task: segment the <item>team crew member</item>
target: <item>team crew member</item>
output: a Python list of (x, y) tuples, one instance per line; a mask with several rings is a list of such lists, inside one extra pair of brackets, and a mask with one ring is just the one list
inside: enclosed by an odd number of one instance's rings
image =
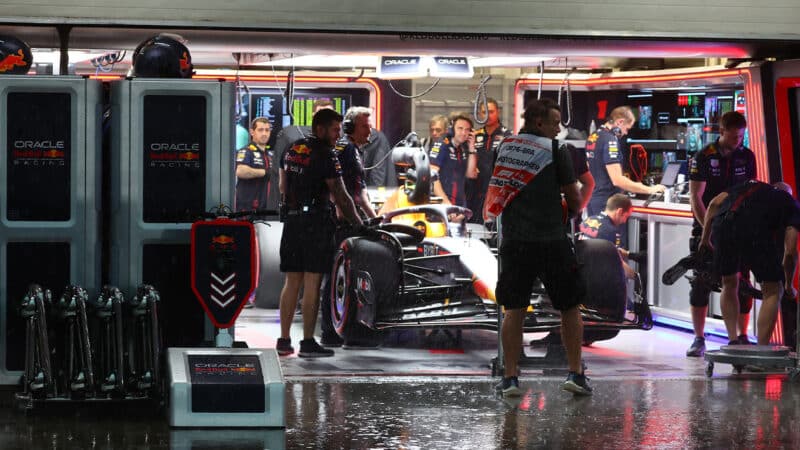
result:
[(758, 315), (758, 345), (768, 345), (774, 327), (780, 300), (785, 291), (793, 298), (797, 294), (792, 284), (797, 261), (798, 230), (800, 226), (800, 206), (791, 195), (791, 189), (786, 183), (778, 183), (775, 188), (763, 182), (749, 181), (722, 192), (711, 201), (706, 212), (700, 246), (707, 247), (713, 242), (715, 270), (722, 276), (721, 306), (730, 344), (740, 344), (737, 328), (740, 309), (738, 294), (740, 268), (745, 265), (752, 270), (761, 286), (763, 294), (763, 302)]
[(271, 128), (268, 118), (258, 117), (251, 121), (250, 130), (251, 142), (245, 147), (237, 151), (236, 164), (236, 175), (237, 179), (235, 205), (236, 211), (259, 209), (266, 208), (270, 176), (269, 170), (270, 166), (268, 141), (270, 137)]
[(487, 119), (483, 127), (475, 132), (474, 144), (475, 158), (469, 158), (465, 184), (467, 207), (474, 212), (470, 221), (476, 223), (483, 223), (482, 216), (483, 204), (491, 177), (499, 145), (503, 139), (511, 134), (509, 130), (500, 123), (500, 109), (495, 99), (487, 98), (485, 107), (481, 108), (480, 114)]
[(333, 356), (333, 351), (321, 347), (313, 337), (318, 311), (322, 274), (329, 272), (335, 246), (334, 237), (335, 227), (330, 199), (331, 195), (347, 220), (352, 224), (361, 223), (352, 200), (345, 189), (338, 160), (333, 148), (340, 135), (342, 116), (335, 111), (323, 108), (312, 117), (312, 135), (295, 143), (285, 152), (279, 174), (281, 193), (283, 201), (282, 210), (284, 225), (280, 248), (280, 271), (287, 273), (280, 297), (281, 334), (276, 347), (278, 354), (282, 356), (294, 353), (290, 337), (290, 329), (295, 312), (299, 290), (303, 287), (302, 309), (304, 338), (300, 344), (299, 357)]
[(434, 144), (430, 153), (431, 169), (437, 171), (439, 179), (433, 183), (434, 194), (442, 198), (444, 203), (467, 207), (464, 188), (468, 157), (475, 158), (474, 151), (474, 135), (472, 131), (473, 122), (467, 115), (457, 115), (453, 120), (453, 137), (445, 137), (441, 142)]
[[(367, 143), (371, 131), (369, 120), (371, 113), (370, 109), (365, 107), (352, 107), (345, 114), (343, 130), (346, 136), (337, 142), (336, 151), (342, 170), (342, 177), (347, 191), (360, 211), (368, 218), (372, 218), (376, 216), (367, 193), (364, 168), (360, 155), (360, 148)], [(337, 210), (337, 217), (342, 218), (341, 211)]]
[[(352, 107), (346, 113), (342, 128), (346, 136), (337, 142), (335, 149), (341, 168), (344, 185), (347, 192), (353, 200), (361, 216), (365, 218), (374, 218), (376, 214), (372, 207), (367, 194), (364, 172), (359, 150), (359, 146), (367, 142), (370, 134), (369, 118), (371, 111), (364, 107)], [(324, 285), (321, 302), (322, 314), (322, 321), (320, 325), (322, 334), (321, 342), (324, 347), (340, 347), (343, 343), (342, 338), (338, 335), (333, 327), (330, 307), (330, 277), (328, 276)], [(337, 245), (352, 234), (347, 231), (337, 232), (335, 240)], [(344, 216), (341, 209), (336, 207), (338, 221), (344, 221)]]
[(630, 257), (637, 258), (640, 254), (632, 254), (627, 250), (622, 247), (622, 228), (625, 224), (633, 211), (633, 205), (631, 200), (626, 194), (614, 194), (608, 200), (604, 211), (597, 215), (589, 217), (581, 223), (580, 230), (579, 239), (602, 239), (613, 243), (618, 249), (622, 258), (623, 267), (628, 278), (634, 278), (636, 274), (634, 270), (627, 264), (626, 260)]
[[(711, 200), (728, 188), (746, 181), (756, 179), (755, 154), (742, 145), (747, 123), (743, 115), (733, 110), (724, 114), (720, 119), (720, 136), (715, 142), (708, 145), (695, 155), (691, 160), (689, 174), (690, 201), (694, 217), (690, 247), (690, 253), (698, 251), (699, 240), (703, 230), (702, 226), (705, 222), (706, 209)], [(705, 348), (704, 329), (711, 289), (700, 281), (704, 274), (695, 273), (694, 279), (691, 283), (689, 297), (695, 338), (685, 355), (698, 358), (704, 354)], [(741, 305), (740, 328), (742, 341), (747, 342), (746, 332), (749, 321), (749, 314), (752, 304), (752, 299), (744, 298)]]
[(599, 214), (605, 207), (606, 202), (611, 195), (624, 191), (640, 194), (654, 194), (666, 190), (663, 185), (648, 186), (630, 179), (623, 174), (622, 167), (622, 153), (619, 147), (619, 138), (626, 135), (636, 121), (630, 108), (626, 106), (620, 106), (611, 111), (608, 121), (594, 133), (590, 135), (586, 142), (586, 153), (591, 173), (596, 184), (591, 199), (588, 204), (588, 214), (591, 216)]
[(429, 154), (433, 145), (443, 139), (448, 128), (448, 118), (443, 115), (434, 115), (429, 122), (429, 136), (421, 140), (420, 144), (424, 148), (426, 153)]
[[(271, 167), (271, 176), (273, 180), (278, 180), (278, 171), (281, 165), (281, 161), (284, 154), (293, 143), (311, 134), (311, 130), (309, 126), (292, 125), (287, 127), (282, 128), (276, 137), (272, 153), (273, 155)], [(312, 109), (314, 114), (322, 109), (335, 109), (332, 101), (328, 99), (318, 99), (313, 102)], [(271, 205), (269, 207), (276, 207)]]
[[(501, 227), (503, 238), (499, 251), (501, 266), (496, 292), (497, 302), (506, 309), (501, 332), (506, 377), (496, 387), (506, 396), (519, 396), (522, 392), (518, 385), (518, 362), (521, 352), (524, 320), (535, 278), (541, 277), (555, 308), (561, 310), (561, 329), (569, 367), (569, 374), (562, 388), (580, 395), (590, 395), (592, 391), (581, 367), (581, 348), (583, 333), (583, 323), (578, 307), (582, 296), (576, 257), (571, 240), (567, 237), (564, 216), (564, 206), (576, 212), (582, 202), (569, 155), (554, 139), (558, 133), (561, 117), (559, 107), (551, 99), (532, 102), (526, 109), (523, 116), (525, 123), (519, 134), (505, 139), (499, 149), (497, 162), (490, 184), (484, 209), (485, 219), (502, 214)], [(562, 204), (562, 192), (565, 196), (566, 205)]]
[(581, 211), (587, 207), (589, 202), (592, 197), (592, 193), (595, 185), (595, 181), (589, 169), (586, 152), (585, 149), (580, 149), (570, 144), (565, 144), (565, 146), (571, 155), (576, 178), (579, 181), (582, 200)]

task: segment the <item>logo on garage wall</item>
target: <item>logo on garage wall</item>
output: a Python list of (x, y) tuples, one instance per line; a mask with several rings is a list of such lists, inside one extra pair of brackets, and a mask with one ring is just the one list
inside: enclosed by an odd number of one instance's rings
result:
[(66, 165), (67, 147), (65, 141), (61, 140), (15, 139), (12, 144), (12, 164), (16, 166), (43, 167), (60, 167)]
[(150, 167), (185, 168), (200, 168), (201, 150), (201, 144), (196, 142), (190, 143), (179, 142), (181, 143), (154, 142), (149, 144), (146, 149), (149, 160), (148, 162)]

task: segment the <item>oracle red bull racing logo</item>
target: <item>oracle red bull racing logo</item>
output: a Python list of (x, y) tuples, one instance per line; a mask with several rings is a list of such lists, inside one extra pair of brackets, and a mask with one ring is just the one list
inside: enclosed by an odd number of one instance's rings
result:
[(65, 141), (59, 140), (18, 139), (13, 141), (12, 156), (13, 165), (20, 166), (58, 167), (66, 165), (66, 145)]
[(17, 67), (24, 67), (28, 65), (28, 63), (25, 59), (25, 55), (22, 49), (19, 49), (16, 54), (10, 54), (1, 60), (0, 61), (0, 73), (5, 73), (13, 70)]
[(149, 162), (150, 167), (179, 167), (200, 168), (201, 149), (199, 143), (166, 143), (158, 142), (149, 144), (148, 150)]

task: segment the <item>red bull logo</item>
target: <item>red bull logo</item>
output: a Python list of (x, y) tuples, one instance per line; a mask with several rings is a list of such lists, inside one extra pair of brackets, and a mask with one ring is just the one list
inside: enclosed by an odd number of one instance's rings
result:
[(234, 243), (234, 239), (232, 236), (226, 235), (219, 235), (212, 237), (212, 242), (213, 244), (224, 245), (229, 245)]
[(183, 71), (189, 70), (190, 66), (188, 52), (184, 51), (181, 56), (180, 61), (179, 59), (180, 69)]
[(25, 56), (23, 50), (20, 48), (16, 54), (10, 54), (3, 59), (0, 63), (0, 73), (4, 73), (14, 69), (16, 67), (23, 67), (27, 66), (27, 62), (25, 60)]
[(189, 152), (181, 152), (178, 159), (190, 161), (195, 160), (199, 160), (199, 153)]
[(45, 158), (62, 158), (65, 156), (65, 152), (54, 149), (52, 149), (48, 151), (44, 151), (42, 155)]
[(295, 153), (300, 154), (310, 154), (311, 150), (308, 146), (304, 144), (300, 144), (293, 147), (292, 149)]

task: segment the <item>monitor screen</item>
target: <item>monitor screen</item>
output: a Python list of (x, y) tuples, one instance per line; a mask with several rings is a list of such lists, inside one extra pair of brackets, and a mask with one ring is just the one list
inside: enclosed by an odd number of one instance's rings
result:
[(652, 105), (639, 105), (638, 108), (638, 112), (637, 127), (641, 129), (647, 130), (651, 129), (652, 125)]
[(660, 182), (660, 184), (668, 187), (672, 187), (676, 184), (678, 175), (680, 172), (682, 164), (681, 162), (671, 162), (667, 164)]

